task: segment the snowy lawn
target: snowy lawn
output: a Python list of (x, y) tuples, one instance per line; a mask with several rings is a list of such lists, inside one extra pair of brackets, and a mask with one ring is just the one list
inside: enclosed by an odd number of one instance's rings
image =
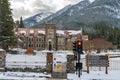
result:
[(68, 79), (73, 80), (120, 80), (120, 76), (119, 73), (120, 75), (120, 70), (118, 71), (108, 71), (108, 75), (107, 73), (106, 75), (104, 71), (90, 71), (90, 73), (89, 74), (85, 72), (82, 72), (82, 74), (80, 78), (79, 79), (78, 74), (68, 74)]
[[(88, 75), (86, 72), (82, 72), (82, 74), (80, 78), (79, 79), (78, 74), (74, 73), (76, 74), (71, 74), (71, 73), (67, 75), (68, 80), (120, 80), (120, 75), (119, 77), (120, 71), (120, 70), (116, 71), (109, 71), (108, 75), (107, 73), (106, 75), (104, 71), (90, 71), (90, 72)], [(3, 73), (5, 72), (0, 72), (0, 79), (6, 79), (21, 80), (46, 80), (50, 77), (52, 76), (50, 74), (40, 73), (34, 73), (20, 72), (7, 72)]]

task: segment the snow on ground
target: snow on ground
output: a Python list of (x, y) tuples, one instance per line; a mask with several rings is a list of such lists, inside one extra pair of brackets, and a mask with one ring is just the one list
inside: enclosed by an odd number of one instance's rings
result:
[(15, 80), (46, 80), (47, 78), (45, 77), (51, 77), (50, 73), (48, 76), (48, 74), (40, 73), (24, 72), (1, 72), (0, 75), (0, 79), (4, 80), (2, 79)]
[(85, 72), (82, 72), (82, 74), (80, 78), (79, 79), (78, 74), (68, 74), (68, 79), (73, 80), (120, 80), (120, 75), (119, 77), (120, 71), (120, 70), (118, 71), (109, 71), (108, 74), (105, 74), (105, 71), (90, 71), (90, 73), (89, 74)]
[[(120, 80), (119, 73), (120, 75), (120, 59), (119, 57), (117, 58), (110, 58), (110, 67), (108, 69), (108, 74), (105, 74), (105, 68), (101, 68), (101, 71), (99, 71), (99, 68), (95, 68), (95, 67), (90, 68), (90, 74), (85, 73), (87, 72), (82, 72), (82, 75), (79, 79), (78, 74), (74, 73), (72, 74), (68, 74), (67, 78), (70, 80)], [(46, 58), (47, 52), (45, 51), (41, 51), (43, 52), (36, 52), (36, 55), (32, 55), (16, 54), (18, 55), (7, 54), (6, 59), (6, 67), (11, 68), (16, 66), (22, 68), (25, 66), (34, 68), (35, 67), (37, 66), (44, 67), (46, 66)], [(34, 73), (30, 72), (32, 73), (20, 72), (0, 72), (0, 79), (7, 79), (11, 80), (9, 79), (18, 80), (47, 80), (46, 76), (47, 77), (51, 77), (51, 74), (47, 75), (42, 73)], [(83, 66), (83, 70), (86, 70), (85, 61), (85, 55), (82, 55), (81, 58), (82, 58)], [(73, 54), (71, 52), (67, 51), (66, 52), (62, 51), (62, 54), (64, 53), (65, 53), (65, 55), (69, 53), (69, 54)], [(57, 53), (61, 53), (61, 51), (57, 51), (59, 52), (54, 52)], [(113, 52), (109, 53), (112, 54), (116, 54)], [(120, 54), (120, 52), (117, 52), (117, 54)], [(60, 55), (62, 56), (64, 55), (62, 55)]]
[[(120, 70), (116, 71), (109, 71), (108, 74), (105, 74), (105, 71), (90, 71), (90, 73), (89, 74), (85, 72), (82, 72), (82, 74), (79, 79), (78, 74), (74, 73), (75, 74), (71, 74), (71, 73), (67, 75), (67, 79), (70, 80), (120, 80), (119, 77), (120, 79), (119, 73), (120, 75)], [(50, 74), (38, 73), (32, 73), (28, 72), (30, 73), (24, 72), (25, 73), (21, 72), (7, 72), (3, 73), (5, 72), (2, 73), (1, 71), (0, 75), (0, 79), (7, 79), (11, 80), (9, 79), (16, 80), (49, 80), (47, 79), (51, 77), (51, 75)]]

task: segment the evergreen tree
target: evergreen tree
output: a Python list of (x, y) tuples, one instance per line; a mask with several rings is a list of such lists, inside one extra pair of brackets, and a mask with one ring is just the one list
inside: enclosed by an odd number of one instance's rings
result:
[(107, 28), (110, 27), (105, 23), (107, 22), (102, 21), (100, 22), (95, 22), (94, 25), (93, 25), (96, 32), (96, 37), (101, 38), (105, 38), (107, 32)]
[(120, 42), (119, 44), (120, 40), (119, 42), (120, 37), (119, 39), (120, 35), (120, 30), (117, 28), (112, 28), (109, 33), (108, 38), (108, 40), (112, 42), (114, 45), (119, 46)]
[(19, 26), (17, 27), (21, 28), (24, 28), (24, 24), (22, 18), (21, 16)]
[(10, 4), (8, 0), (0, 0), (0, 44), (3, 49), (8, 50), (9, 47), (15, 45), (15, 39), (13, 30), (14, 26), (13, 28), (14, 24), (12, 16), (12, 13), (10, 8)]

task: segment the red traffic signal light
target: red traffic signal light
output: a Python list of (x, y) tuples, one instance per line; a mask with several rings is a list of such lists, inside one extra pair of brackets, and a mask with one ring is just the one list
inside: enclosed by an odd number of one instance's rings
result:
[(79, 40), (77, 43), (78, 46), (81, 46), (82, 44), (81, 40), (80, 42)]
[(82, 41), (77, 41), (77, 46), (78, 48), (82, 48)]
[(81, 54), (83, 54), (83, 46), (82, 43), (83, 45), (82, 41), (77, 41), (77, 52)]

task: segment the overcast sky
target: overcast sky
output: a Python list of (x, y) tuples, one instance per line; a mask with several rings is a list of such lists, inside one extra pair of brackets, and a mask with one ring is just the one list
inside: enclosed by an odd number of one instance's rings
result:
[[(41, 12), (44, 11), (56, 12), (57, 11), (60, 9), (61, 9), (67, 5), (71, 4), (75, 4), (81, 1), (82, 0), (10, 0), (12, 10), (13, 14), (13, 18), (16, 20), (20, 18), (22, 15), (23, 19), (24, 19), (31, 16)], [(92, 1), (94, 0), (89, 0)]]

